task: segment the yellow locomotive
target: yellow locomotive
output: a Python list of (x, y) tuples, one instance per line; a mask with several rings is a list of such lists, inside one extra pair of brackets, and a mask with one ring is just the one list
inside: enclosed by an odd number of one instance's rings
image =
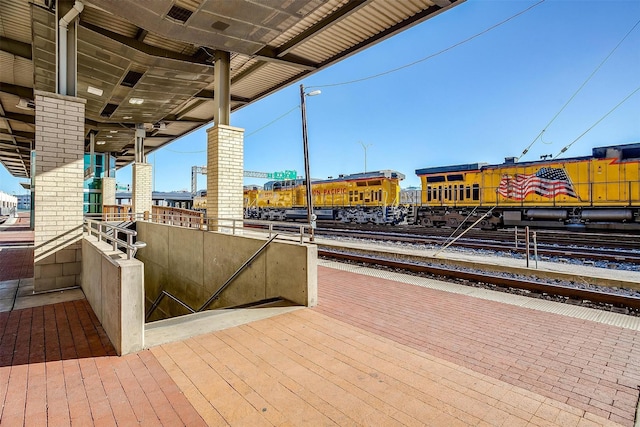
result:
[[(394, 224), (404, 221), (406, 210), (399, 206), (400, 196), (400, 181), (406, 177), (402, 173), (390, 170), (378, 171), (339, 176), (337, 179), (313, 180), (311, 185), (314, 214), (320, 219), (359, 223)], [(303, 178), (294, 180), (276, 181), (267, 182), (263, 188), (253, 187), (245, 187), (244, 196), (245, 218), (253, 218), (267, 220), (291, 220), (307, 218), (306, 199), (306, 182)]]
[(426, 226), (457, 226), (462, 222), (473, 223), (481, 216), (491, 212), (478, 224), (484, 228), (534, 225), (547, 227), (631, 230), (640, 230), (640, 143), (593, 148), (591, 156), (517, 163), (516, 158), (507, 158), (503, 164), (491, 165), (479, 163), (419, 169), (415, 171), (421, 180), (421, 190), (403, 192), (402, 202), (411, 207), (408, 217), (409, 222)]

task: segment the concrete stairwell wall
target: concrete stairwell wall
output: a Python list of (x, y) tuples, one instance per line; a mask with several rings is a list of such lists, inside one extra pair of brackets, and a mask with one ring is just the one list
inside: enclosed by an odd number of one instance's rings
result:
[[(190, 229), (138, 221), (137, 226), (138, 239), (147, 243), (147, 247), (139, 250), (136, 257), (145, 263), (145, 288), (146, 310), (163, 289), (179, 298), (193, 308), (198, 308), (248, 259), (266, 242), (262, 239)], [(317, 248), (313, 245), (274, 241), (265, 250), (208, 308), (212, 309), (240, 305), (270, 298), (281, 297), (303, 306), (315, 306), (317, 302)], [(169, 299), (165, 298), (149, 321), (188, 313), (185, 309)]]
[(85, 236), (82, 242), (82, 289), (93, 310), (108, 336), (118, 355), (124, 355), (141, 350), (144, 346), (144, 297), (143, 290), (144, 266), (142, 262), (136, 259), (126, 259), (126, 254), (113, 250), (112, 246), (104, 242), (98, 242), (96, 237)]

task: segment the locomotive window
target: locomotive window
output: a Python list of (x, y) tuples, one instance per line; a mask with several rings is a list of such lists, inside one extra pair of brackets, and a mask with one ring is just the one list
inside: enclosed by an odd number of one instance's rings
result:
[(426, 177), (426, 182), (444, 182), (445, 180), (445, 176), (430, 176)]
[(379, 180), (372, 180), (374, 181), (369, 181), (368, 185), (371, 186), (377, 186), (381, 185), (381, 181)]
[(621, 158), (622, 160), (631, 159), (636, 159), (640, 158), (640, 148), (627, 148), (621, 150)]
[(460, 186), (459, 189), (459, 199), (460, 201), (464, 200), (464, 186)]
[(471, 189), (468, 185), (466, 188), (466, 198), (469, 199), (471, 198)]
[(368, 184), (365, 182), (359, 181), (361, 182), (356, 182), (356, 186), (365, 186)]
[(462, 174), (452, 174), (447, 176), (447, 181), (463, 181), (464, 179), (464, 178)]
[(480, 199), (479, 194), (479, 184), (473, 184), (473, 200), (478, 200)]
[(453, 200), (455, 199), (455, 195), (451, 185), (449, 185), (448, 188), (449, 200)]
[(359, 200), (362, 201), (364, 197), (364, 193), (362, 192), (360, 192), (359, 195)]
[(437, 200), (442, 201), (442, 186), (439, 186), (438, 189), (438, 195)]
[(427, 186), (427, 200), (429, 203), (432, 199), (432, 191), (431, 186)]
[(446, 200), (449, 198), (449, 194), (448, 189), (445, 185), (444, 187), (444, 192), (443, 199)]
[(382, 201), (382, 190), (378, 190), (378, 201)]

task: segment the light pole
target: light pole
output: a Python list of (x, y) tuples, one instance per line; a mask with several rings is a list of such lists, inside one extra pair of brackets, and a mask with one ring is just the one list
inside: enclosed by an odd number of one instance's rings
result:
[(362, 145), (362, 146), (364, 150), (364, 173), (368, 172), (367, 171), (367, 148), (373, 145), (374, 144), (365, 144), (361, 141), (358, 142)]
[(300, 84), (301, 107), (302, 117), (303, 150), (304, 154), (304, 162), (306, 186), (307, 212), (307, 216), (310, 229), (310, 241), (313, 241), (313, 230), (315, 227), (315, 221), (313, 218), (311, 179), (309, 164), (308, 142), (307, 131), (306, 106), (305, 97), (318, 95), (322, 92), (319, 90), (315, 90), (309, 93), (305, 93), (304, 84)]

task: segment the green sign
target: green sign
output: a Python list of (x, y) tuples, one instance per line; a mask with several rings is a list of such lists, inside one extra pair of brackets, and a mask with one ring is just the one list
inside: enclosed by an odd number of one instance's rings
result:
[(126, 185), (116, 184), (116, 191), (129, 191), (129, 186)]
[(275, 172), (271, 173), (267, 173), (267, 178), (277, 180), (292, 180), (297, 178), (297, 171), (293, 170), (287, 170), (283, 171)]

